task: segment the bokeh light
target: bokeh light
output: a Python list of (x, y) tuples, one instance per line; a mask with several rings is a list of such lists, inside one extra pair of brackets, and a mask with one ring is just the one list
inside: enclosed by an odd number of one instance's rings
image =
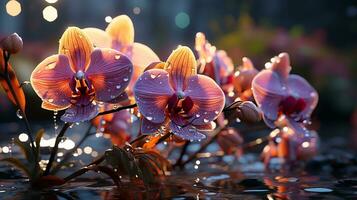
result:
[(110, 23), (112, 21), (112, 17), (110, 16), (106, 16), (105, 18), (105, 22)]
[(12, 16), (16, 16), (20, 14), (21, 12), (21, 5), (18, 1), (14, 0), (11, 0), (7, 2), (6, 5), (6, 10), (8, 14)]
[(181, 12), (177, 14), (175, 18), (175, 23), (179, 28), (183, 29), (187, 27), (188, 27), (188, 26), (190, 23), (190, 18), (188, 14), (184, 12)]
[(51, 22), (52, 22), (57, 19), (58, 15), (57, 13), (57, 9), (52, 6), (48, 6), (44, 8), (42, 14), (43, 12), (43, 17), (46, 21)]
[(134, 7), (133, 9), (133, 13), (137, 15), (139, 15), (141, 12), (141, 8), (139, 7)]
[(21, 142), (25, 142), (28, 141), (28, 135), (25, 133), (21, 133), (18, 137)]
[(52, 4), (57, 2), (59, 0), (45, 0), (46, 2)]

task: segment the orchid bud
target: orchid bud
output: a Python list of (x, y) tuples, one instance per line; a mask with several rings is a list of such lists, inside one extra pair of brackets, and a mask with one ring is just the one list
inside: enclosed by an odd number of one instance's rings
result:
[(228, 128), (220, 131), (220, 133), (218, 133), (217, 142), (221, 149), (227, 154), (232, 154), (236, 152), (237, 152), (239, 146), (243, 143), (243, 139), (239, 133), (233, 128)]
[(0, 41), (0, 46), (1, 48), (9, 53), (14, 54), (18, 53), (22, 48), (23, 46), (23, 42), (21, 38), (17, 33), (14, 33)]
[(258, 122), (262, 119), (260, 111), (255, 104), (249, 101), (244, 101), (246, 102), (242, 102), (237, 108), (237, 117), (242, 121), (248, 123), (253, 123)]

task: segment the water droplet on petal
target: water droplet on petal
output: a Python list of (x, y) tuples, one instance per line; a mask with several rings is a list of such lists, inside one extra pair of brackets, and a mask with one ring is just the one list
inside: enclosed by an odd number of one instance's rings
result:
[(54, 99), (48, 99), (49, 104), (50, 103), (53, 103), (54, 101)]
[(207, 119), (202, 120), (205, 122), (203, 123), (208, 123), (210, 121)]
[(129, 80), (128, 76), (127, 78), (126, 76), (123, 80), (126, 82)]
[(149, 76), (153, 79), (157, 78), (156, 77), (156, 75), (154, 74), (152, 74)]
[(145, 118), (148, 120), (151, 121), (153, 118), (149, 116)]
[(116, 88), (116, 89), (120, 89), (121, 87), (121, 85), (117, 85)]
[(115, 57), (116, 60), (120, 59), (121, 56), (118, 54), (116, 54)]
[(196, 114), (196, 118), (199, 118), (200, 116), (200, 114)]
[(215, 114), (218, 115), (219, 113), (219, 111), (215, 111)]

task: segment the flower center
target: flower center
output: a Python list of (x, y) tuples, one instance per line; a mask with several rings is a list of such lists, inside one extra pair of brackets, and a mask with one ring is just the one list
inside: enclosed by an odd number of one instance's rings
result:
[(80, 70), (81, 71), (76, 72), (76, 73), (73, 78), (71, 83), (72, 93), (71, 102), (73, 105), (77, 105), (84, 106), (89, 105), (94, 99), (95, 95), (94, 90), (90, 83), (90, 82), (86, 77), (84, 72)]
[(293, 115), (298, 114), (303, 111), (306, 107), (306, 101), (302, 98), (296, 98), (292, 96), (288, 96), (280, 102), (279, 107), (279, 113), (284, 114), (289, 116)]
[(192, 109), (193, 105), (194, 104), (192, 100), (189, 96), (184, 96), (186, 95), (182, 92), (178, 92), (177, 94), (174, 94), (169, 98), (168, 103), (168, 111), (172, 114), (181, 114), (184, 118), (191, 109)]

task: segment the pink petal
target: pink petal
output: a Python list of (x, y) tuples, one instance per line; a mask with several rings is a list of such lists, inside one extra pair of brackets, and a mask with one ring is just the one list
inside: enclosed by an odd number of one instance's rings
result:
[(165, 70), (157, 69), (153, 69), (147, 71), (142, 74), (136, 83), (134, 87), (134, 93), (136, 102), (138, 106), (139, 110), (144, 117), (154, 123), (162, 123), (165, 118), (165, 111), (167, 104), (168, 99), (174, 94), (173, 90), (170, 86), (168, 74)]
[(188, 87), (184, 92), (186, 96), (188, 96), (193, 100), (194, 104), (188, 115), (192, 116), (191, 120), (193, 120), (191, 124), (198, 125), (203, 125), (216, 119), (223, 109), (225, 104), (225, 99), (223, 91), (220, 88), (212, 79), (206, 76), (202, 75), (191, 76), (188, 80)]
[(141, 128), (141, 132), (145, 134), (154, 133), (160, 129), (163, 124), (164, 123), (154, 123), (150, 121), (145, 118), (143, 118), (142, 121)]
[(278, 74), (269, 70), (263, 70), (256, 75), (252, 82), (252, 89), (255, 100), (263, 112), (264, 113), (264, 117), (274, 121), (278, 116), (278, 110), (280, 102), (284, 99), (287, 94), (287, 86), (282, 86), (281, 79)]
[(130, 80), (133, 68), (132, 64), (128, 58), (119, 52), (112, 49), (95, 49), (91, 55), (91, 61), (89, 66), (86, 72), (85, 72), (94, 87), (96, 94), (96, 100), (105, 102), (109, 102), (119, 96), (124, 91), (128, 84)]
[(159, 58), (153, 50), (149, 47), (143, 44), (135, 42), (132, 47), (132, 56), (131, 58), (133, 65), (141, 68), (143, 72), (144, 68), (154, 62), (160, 62), (160, 60)]
[(287, 82), (289, 91), (293, 96), (304, 99), (306, 103), (306, 107), (305, 108), (301, 113), (301, 114), (304, 119), (309, 118), (312, 112), (316, 106), (318, 101), (318, 94), (314, 88), (303, 78), (301, 76), (295, 75), (290, 75), (288, 78)]
[(277, 73), (282, 79), (286, 79), (289, 75), (291, 69), (289, 55), (286, 53), (280, 53), (278, 57), (275, 57), (271, 59), (272, 61), (271, 66), (271, 70)]
[(198, 131), (196, 128), (191, 125), (183, 126), (181, 126), (177, 124), (172, 121), (170, 123), (170, 128), (173, 133), (174, 134), (186, 140), (201, 140), (206, 138), (206, 136)]
[(39, 97), (44, 101), (58, 107), (66, 107), (70, 105), (70, 100), (72, 93), (71, 89), (69, 85), (72, 78), (74, 74), (70, 67), (69, 61), (67, 57), (63, 55), (54, 55), (47, 58), (39, 64), (31, 74), (31, 83), (33, 88)]
[(86, 106), (72, 106), (68, 109), (66, 111), (61, 117), (61, 120), (65, 122), (69, 122), (71, 123), (87, 121), (92, 119), (97, 116), (98, 112), (98, 108), (97, 105), (91, 104), (90, 104)]

